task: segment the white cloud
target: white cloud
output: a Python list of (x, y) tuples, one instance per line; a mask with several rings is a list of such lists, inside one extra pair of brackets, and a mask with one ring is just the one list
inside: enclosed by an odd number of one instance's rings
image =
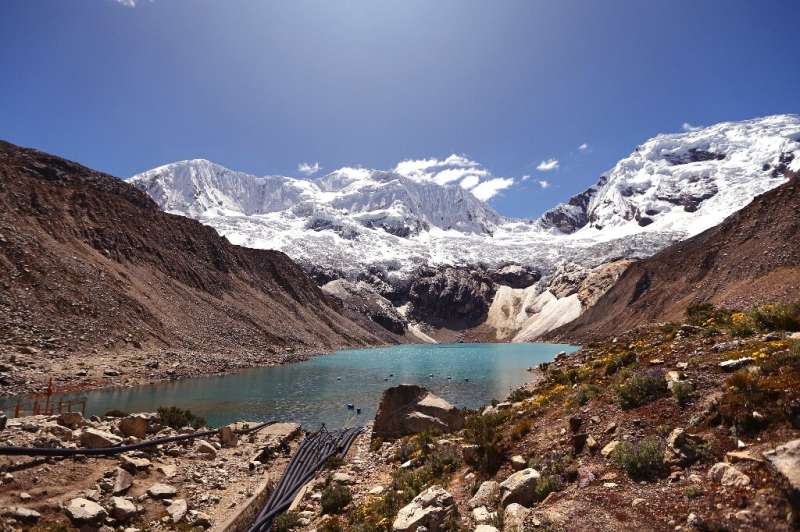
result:
[(527, 181), (532, 176), (528, 175), (524, 175), (520, 177), (521, 181)]
[(551, 187), (551, 183), (549, 181), (545, 180), (540, 180), (539, 179), (538, 184), (542, 189), (546, 189)]
[(473, 175), (469, 175), (462, 180), (460, 184), (461, 187), (468, 190), (473, 188), (478, 185), (480, 181), (480, 177)]
[(501, 191), (512, 186), (514, 183), (514, 178), (492, 178), (479, 184), (471, 189), (472, 194), (479, 199), (483, 201), (487, 201), (496, 195)]
[(298, 164), (297, 169), (300, 173), (308, 177), (320, 171), (322, 168), (318, 162), (311, 163), (305, 162), (301, 162), (303, 163)]
[(685, 131), (689, 132), (698, 130), (702, 128), (702, 126), (696, 126), (691, 124), (687, 122), (684, 122), (681, 127)]
[(589, 146), (588, 143), (582, 143), (578, 148), (579, 151), (584, 151), (588, 150)]
[(547, 160), (543, 160), (536, 168), (540, 171), (545, 172), (555, 170), (559, 168), (559, 162), (556, 158), (552, 158)]
[(511, 186), (515, 183), (514, 178), (500, 178), (496, 177), (480, 163), (463, 154), (453, 154), (443, 159), (432, 158), (404, 160), (397, 164), (393, 171), (417, 182), (432, 182), (444, 186), (457, 185), (472, 192), (476, 197), (485, 201), (493, 197), (502, 190)]
[[(133, 8), (137, 6), (137, 4), (141, 3), (143, 0), (112, 0), (119, 4), (126, 7)], [(155, 0), (149, 0), (151, 3)]]

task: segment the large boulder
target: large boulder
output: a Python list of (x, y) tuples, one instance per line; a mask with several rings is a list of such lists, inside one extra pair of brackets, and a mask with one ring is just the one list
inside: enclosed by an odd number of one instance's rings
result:
[(735, 467), (725, 462), (720, 462), (713, 465), (709, 470), (707, 475), (709, 479), (716, 481), (724, 486), (745, 487), (750, 484), (750, 478)]
[(539, 472), (532, 468), (527, 468), (511, 475), (504, 481), (500, 485), (500, 499), (501, 507), (504, 508), (513, 503), (528, 507), (532, 505), (535, 501), (535, 494), (534, 489), (541, 476)]
[(503, 532), (522, 532), (525, 530), (524, 523), (531, 510), (517, 503), (511, 503), (505, 508), (503, 524)]
[(388, 389), (384, 392), (377, 412), (373, 429), (373, 434), (378, 437), (385, 438), (395, 438), (434, 429), (444, 432), (459, 430), (464, 426), (465, 419), (463, 413), (453, 405), (422, 387), (415, 385), (402, 384)]
[(69, 501), (65, 507), (65, 511), (70, 520), (77, 525), (98, 525), (102, 523), (108, 514), (104, 508), (95, 502), (84, 498), (76, 498)]
[(772, 450), (765, 452), (764, 456), (770, 464), (783, 479), (788, 486), (790, 501), (795, 509), (800, 509), (800, 439), (796, 439), (788, 442)]
[(455, 502), (451, 494), (446, 491), (440, 486), (434, 485), (418, 495), (407, 505), (399, 511), (392, 527), (394, 532), (415, 532), (422, 526), (430, 532), (435, 532), (443, 529), (449, 517), (454, 516), (456, 512)]
[(490, 508), (492, 508), (496, 505), (499, 493), (499, 484), (495, 481), (490, 480), (482, 483), (472, 498), (468, 501), (467, 505), (471, 509), (477, 508), (483, 506)]
[(79, 438), (81, 445), (86, 448), (105, 448), (114, 446), (119, 444), (122, 442), (122, 438), (107, 432), (92, 428), (87, 428), (81, 431)]
[(121, 420), (119, 426), (120, 431), (126, 436), (132, 436), (141, 439), (146, 438), (149, 421), (149, 417), (142, 415), (136, 414), (125, 417)]

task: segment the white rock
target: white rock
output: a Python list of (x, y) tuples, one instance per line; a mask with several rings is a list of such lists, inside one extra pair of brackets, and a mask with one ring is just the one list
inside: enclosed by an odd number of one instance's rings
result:
[(105, 448), (114, 446), (119, 444), (122, 442), (122, 438), (108, 432), (92, 428), (85, 428), (80, 432), (79, 439), (82, 446), (86, 448)]
[(720, 483), (724, 486), (744, 487), (750, 484), (750, 478), (735, 467), (728, 463), (720, 462), (715, 464), (709, 469), (708, 478)]
[(454, 498), (440, 486), (434, 485), (418, 495), (407, 505), (399, 511), (393, 525), (393, 532), (416, 532), (421, 526), (436, 531), (455, 510)]
[(153, 498), (157, 499), (161, 499), (170, 498), (175, 495), (177, 491), (175, 487), (166, 484), (160, 483), (156, 483), (148, 488), (147, 493)]
[(85, 498), (76, 498), (69, 501), (65, 508), (68, 517), (74, 522), (78, 524), (99, 524), (106, 518), (107, 514), (106, 510), (97, 503)]
[(178, 523), (184, 519), (188, 510), (188, 505), (185, 499), (175, 499), (167, 508), (166, 510), (170, 517), (172, 523)]
[(121, 522), (126, 521), (134, 517), (137, 513), (136, 505), (131, 501), (125, 498), (119, 497), (112, 497), (110, 510), (111, 516)]
[(467, 506), (472, 509), (482, 506), (493, 508), (497, 503), (499, 496), (499, 484), (495, 481), (484, 481), (479, 487), (472, 498), (468, 501)]
[(512, 503), (516, 503), (526, 506), (530, 506), (534, 501), (534, 487), (541, 476), (539, 472), (532, 468), (527, 468), (511, 475), (500, 484), (500, 496), (501, 506), (504, 508)]
[(524, 532), (524, 522), (531, 510), (517, 503), (512, 503), (505, 507), (504, 518), (504, 532)]

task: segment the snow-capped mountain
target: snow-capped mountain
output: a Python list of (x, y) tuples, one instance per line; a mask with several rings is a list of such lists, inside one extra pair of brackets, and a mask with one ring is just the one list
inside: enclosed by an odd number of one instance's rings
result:
[(778, 115), (739, 122), (729, 122), (679, 134), (659, 135), (641, 145), (601, 177), (597, 184), (534, 221), (514, 220), (503, 217), (463, 187), (413, 179), (392, 171), (345, 168), (313, 180), (278, 176), (259, 177), (230, 170), (205, 160), (190, 160), (165, 165), (132, 177), (131, 182), (150, 195), (163, 209), (195, 218), (217, 230), (233, 242), (248, 247), (280, 249), (316, 273), (355, 278), (368, 273), (390, 283), (401, 282), (419, 266), (521, 264), (539, 269), (545, 276), (566, 261), (592, 268), (612, 258), (647, 256), (676, 240), (702, 232), (750, 202), (752, 198), (783, 183), (785, 168), (800, 166), (800, 116)]

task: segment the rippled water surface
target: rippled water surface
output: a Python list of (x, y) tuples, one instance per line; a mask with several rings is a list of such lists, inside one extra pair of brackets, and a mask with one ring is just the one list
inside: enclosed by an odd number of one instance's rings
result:
[[(495, 398), (502, 399), (512, 389), (532, 378), (527, 368), (552, 359), (558, 351), (574, 351), (576, 347), (559, 344), (436, 344), (432, 345), (409, 345), (342, 351), (289, 365), (253, 369), (224, 376), (199, 378), (132, 388), (99, 390), (81, 394), (87, 398), (87, 415), (102, 414), (114, 408), (129, 412), (152, 411), (162, 405), (173, 405), (188, 409), (205, 417), (210, 425), (215, 426), (238, 420), (294, 420), (313, 428), (323, 421), (332, 429), (356, 421), (364, 423), (372, 419), (383, 390), (398, 383), (421, 384), (459, 407), (475, 408)], [(355, 410), (347, 409), (348, 403), (362, 409), (362, 415), (354, 421)]]

